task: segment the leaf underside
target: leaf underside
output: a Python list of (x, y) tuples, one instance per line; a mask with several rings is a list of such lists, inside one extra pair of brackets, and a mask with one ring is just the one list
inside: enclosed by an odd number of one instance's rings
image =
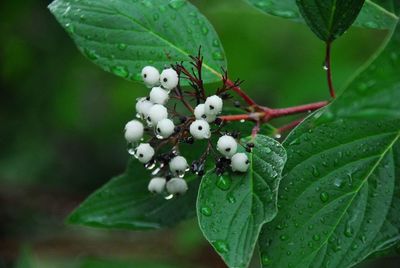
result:
[[(376, 29), (390, 29), (397, 22), (398, 16), (394, 13), (393, 2), (391, 2), (396, 0), (366, 0), (364, 5), (359, 15), (354, 23), (354, 26)], [(260, 10), (268, 14), (279, 17), (289, 19), (296, 22), (304, 22), (304, 21), (296, 4), (296, 0), (246, 0), (251, 4)]]
[(286, 154), (282, 146), (275, 140), (265, 136), (259, 135), (255, 141), (255, 147), (249, 155), (250, 165), (249, 171), (245, 174), (235, 173), (229, 173), (219, 176), (213, 171), (209, 172), (202, 180), (197, 203), (197, 211), (200, 227), (207, 239), (230, 267), (246, 267), (251, 259), (260, 230), (263, 224), (273, 219), (277, 212), (277, 191), (283, 167), (286, 160)]
[(363, 70), (338, 99), (326, 108), (317, 112), (293, 131), (284, 144), (288, 154), (288, 160), (284, 170), (279, 192), (279, 212), (276, 218), (263, 229), (259, 243), (264, 267), (350, 267), (360, 262), (375, 252), (381, 252), (400, 242), (400, 109), (400, 50), (400, 28), (398, 27), (382, 52), (367, 68)]
[(123, 78), (140, 81), (141, 77), (140, 72), (144, 66), (153, 65), (160, 69), (167, 67), (176, 62), (189, 62), (189, 55), (197, 55), (200, 45), (204, 59), (204, 75), (203, 79), (205, 83), (216, 82), (220, 80), (220, 75), (219, 71), (221, 67), (226, 68), (226, 61), (223, 49), (217, 34), (212, 26), (204, 16), (195, 7), (185, 0), (163, 0), (141, 1), (113, 0), (115, 1), (101, 0), (94, 1), (88, 0), (75, 1), (63, 0), (55, 0), (48, 7), (59, 22), (67, 31), (83, 54), (103, 69)]
[(322, 40), (327, 42), (331, 42), (344, 33), (353, 23), (360, 11), (365, 1), (363, 0), (328, 0), (324, 1), (312, 0), (296, 0), (296, 2), (302, 15), (310, 29)]
[(148, 192), (147, 186), (151, 177), (142, 165), (136, 160), (132, 160), (129, 165), (127, 171), (122, 175), (114, 178), (87, 198), (68, 218), (68, 223), (88, 226), (102, 228), (138, 230), (145, 229), (157, 229), (174, 225), (183, 220), (195, 216), (195, 205), (199, 183), (198, 179), (193, 179), (189, 184), (189, 190), (185, 195), (168, 200), (166, 200), (160, 195), (155, 195)]

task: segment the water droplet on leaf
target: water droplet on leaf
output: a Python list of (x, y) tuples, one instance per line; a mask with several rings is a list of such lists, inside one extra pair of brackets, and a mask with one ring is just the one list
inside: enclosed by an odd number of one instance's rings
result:
[(202, 207), (200, 210), (201, 214), (203, 214), (205, 216), (210, 216), (212, 215), (212, 211), (211, 208), (207, 207)]
[(218, 188), (224, 191), (229, 190), (230, 187), (232, 183), (232, 181), (229, 177), (221, 176), (217, 179), (217, 180), (216, 184)]
[(212, 243), (215, 248), (217, 252), (222, 253), (220, 254), (227, 253), (229, 250), (229, 248), (226, 242), (219, 240), (213, 242)]
[(326, 202), (329, 200), (329, 194), (326, 192), (322, 192), (320, 195), (320, 200), (325, 203)]
[(170, 0), (169, 5), (172, 8), (176, 10), (180, 9), (182, 7), (186, 4), (186, 1), (184, 0)]
[(129, 75), (129, 73), (126, 67), (122, 66), (112, 66), (111, 69), (112, 73), (113, 73), (118, 76), (120, 77), (127, 78)]

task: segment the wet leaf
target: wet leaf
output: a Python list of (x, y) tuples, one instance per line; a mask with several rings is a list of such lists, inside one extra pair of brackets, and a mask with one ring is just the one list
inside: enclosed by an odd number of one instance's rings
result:
[(286, 154), (282, 146), (275, 140), (265, 136), (259, 135), (255, 141), (255, 147), (249, 155), (250, 165), (249, 170), (246, 174), (236, 173), (227, 173), (220, 176), (216, 175), (215, 171), (211, 171), (203, 178), (200, 186), (197, 204), (197, 211), (200, 227), (207, 239), (221, 256), (229, 267), (246, 267), (251, 259), (260, 230), (263, 224), (273, 219), (277, 212), (277, 192), (282, 170), (286, 160)]
[(140, 72), (144, 66), (153, 65), (160, 69), (180, 61), (189, 62), (189, 55), (197, 55), (200, 45), (204, 59), (204, 78), (205, 83), (220, 81), (219, 71), (221, 67), (226, 68), (226, 62), (225, 55), (217, 34), (212, 26), (208, 21), (195, 7), (185, 0), (158, 0), (132, 1), (116, 0), (112, 1), (102, 0), (95, 1), (85, 0), (80, 1), (56, 0), (49, 5), (49, 9), (60, 23), (68, 32), (82, 53), (88, 58), (103, 69), (121, 77), (131, 80), (141, 80)]
[(350, 267), (360, 262), (372, 254), (383, 251), (399, 242), (400, 238), (400, 112), (400, 78), (399, 74), (400, 60), (398, 54), (400, 43), (400, 27), (398, 27), (383, 50), (349, 85), (342, 95), (325, 109), (316, 112), (293, 131), (284, 143), (289, 158), (284, 170), (278, 198), (280, 209), (276, 218), (264, 227), (259, 241), (264, 267)]

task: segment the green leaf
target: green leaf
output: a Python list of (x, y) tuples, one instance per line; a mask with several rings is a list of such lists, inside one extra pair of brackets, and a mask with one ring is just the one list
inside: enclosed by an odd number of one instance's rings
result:
[(260, 230), (263, 224), (273, 219), (277, 212), (277, 192), (282, 170), (286, 160), (286, 154), (284, 149), (277, 141), (265, 136), (260, 135), (256, 138), (254, 150), (249, 154), (250, 166), (249, 171), (245, 174), (231, 173), (218, 176), (212, 171), (205, 175), (201, 182), (197, 204), (197, 212), (199, 223), (204, 235), (222, 257), (229, 267), (246, 267), (251, 259)]
[(360, 73), (343, 94), (327, 108), (317, 112), (306, 120), (290, 134), (284, 144), (288, 154), (288, 160), (284, 170), (279, 195), (279, 212), (276, 218), (263, 229), (259, 242), (261, 249), (263, 267), (350, 267), (360, 262), (372, 254), (387, 249), (400, 241), (400, 113), (400, 78), (399, 74), (400, 64), (399, 50), (400, 44), (400, 27), (398, 27), (382, 53), (365, 69)]
[[(392, 0), (366, 0), (364, 5), (354, 24), (356, 26), (375, 29), (389, 29), (396, 23), (398, 18), (393, 11)], [(253, 6), (266, 13), (271, 15), (289, 19), (296, 22), (304, 22), (302, 17), (296, 4), (296, 0), (248, 0)]]
[(328, 0), (324, 1), (312, 0), (295, 0), (303, 17), (310, 28), (320, 39), (327, 42), (331, 42), (344, 33), (353, 23), (360, 11), (363, 5), (365, 0)]
[(219, 71), (221, 67), (226, 68), (225, 55), (217, 34), (212, 26), (208, 21), (195, 7), (185, 0), (150, 0), (139, 1), (117, 0), (112, 1), (104, 0), (93, 1), (89, 0), (74, 1), (66, 0), (55, 0), (48, 6), (59, 22), (68, 32), (82, 53), (103, 69), (121, 77), (132, 80), (141, 80), (140, 72), (145, 65), (153, 65), (160, 69), (173, 63), (182, 61), (187, 62), (190, 54), (196, 56), (201, 45), (204, 58), (204, 81), (207, 83), (220, 81), (220, 75)]
[(172, 226), (182, 220), (195, 216), (195, 204), (200, 180), (188, 177), (193, 180), (189, 182), (189, 190), (185, 195), (168, 200), (159, 195), (154, 195), (148, 192), (147, 186), (150, 179), (150, 175), (143, 171), (146, 169), (137, 161), (132, 160), (129, 165), (127, 171), (122, 175), (114, 178), (87, 198), (68, 218), (68, 223), (77, 224), (94, 227), (118, 229), (130, 229), (134, 230), (145, 229), (155, 229)]

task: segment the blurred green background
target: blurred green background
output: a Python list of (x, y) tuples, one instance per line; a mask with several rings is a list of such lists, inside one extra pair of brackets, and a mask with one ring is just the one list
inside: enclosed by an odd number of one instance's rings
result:
[[(125, 81), (101, 70), (82, 56), (67, 35), (46, 8), (50, 1), (30, 0), (1, 1), (0, 16), (1, 45), (0, 51), (0, 267), (225, 267), (201, 235), (195, 220), (185, 222), (172, 229), (152, 232), (135, 232), (105, 231), (73, 226), (65, 226), (63, 220), (85, 197), (112, 177), (123, 172), (128, 158), (122, 133), (124, 123), (133, 117), (135, 99), (146, 94), (148, 90), (142, 85)], [(322, 67), (324, 46), (305, 26), (262, 14), (242, 1), (235, 0), (192, 1), (210, 20), (219, 34), (227, 55), (231, 77), (246, 80), (242, 87), (261, 103), (273, 107), (281, 107), (323, 100), (329, 96)], [(381, 45), (388, 32), (353, 28), (333, 45), (333, 66), (334, 82), (339, 92), (356, 71)], [(372, 263), (367, 267), (377, 267), (383, 263), (387, 267), (398, 267), (399, 263), (394, 257)]]

